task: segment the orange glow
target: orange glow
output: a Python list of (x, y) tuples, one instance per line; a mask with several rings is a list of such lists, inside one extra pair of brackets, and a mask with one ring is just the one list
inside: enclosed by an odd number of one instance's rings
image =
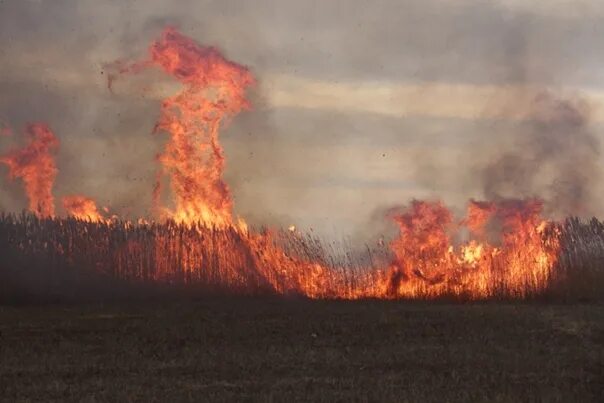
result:
[(14, 179), (19, 178), (23, 181), (29, 202), (29, 210), (33, 212), (40, 217), (52, 217), (55, 213), (54, 199), (52, 193), (52, 188), (58, 171), (53, 156), (59, 145), (59, 141), (47, 125), (39, 123), (28, 125), (26, 133), (28, 141), (26, 146), (20, 149), (14, 150), (0, 157), (0, 162), (6, 165), (9, 170), (9, 178)]
[(62, 199), (63, 206), (68, 215), (80, 220), (95, 222), (103, 221), (104, 219), (100, 213), (94, 200), (85, 196), (77, 195), (67, 196)]

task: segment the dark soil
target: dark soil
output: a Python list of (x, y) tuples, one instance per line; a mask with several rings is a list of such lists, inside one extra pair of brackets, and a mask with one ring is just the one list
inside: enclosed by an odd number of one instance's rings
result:
[(604, 401), (604, 305), (495, 304), (459, 305), (374, 301), (344, 302), (261, 298), (214, 298), (194, 301), (144, 301), (83, 305), (0, 306), (0, 398), (5, 401), (306, 401), (511, 402), (530, 401), (575, 402)]

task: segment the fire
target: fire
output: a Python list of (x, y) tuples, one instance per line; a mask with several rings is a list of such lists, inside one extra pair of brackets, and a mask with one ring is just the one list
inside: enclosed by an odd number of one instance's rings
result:
[(470, 241), (468, 244), (461, 247), (461, 259), (460, 263), (464, 263), (472, 266), (476, 266), (484, 255), (484, 245), (476, 242), (477, 241)]
[(97, 222), (105, 220), (98, 210), (96, 203), (93, 199), (79, 195), (74, 195), (72, 196), (67, 196), (62, 199), (63, 206), (68, 215), (80, 220), (86, 221)]
[[(191, 224), (198, 222), (204, 225), (238, 232), (244, 246), (260, 252), (249, 255), (245, 264), (256, 268), (257, 274), (279, 293), (296, 292), (312, 297), (328, 297), (345, 298), (372, 297), (388, 298), (430, 296), (446, 294), (469, 294), (477, 299), (497, 294), (499, 285), (509, 288), (511, 292), (521, 292), (526, 277), (546, 276), (556, 257), (545, 251), (536, 227), (540, 224), (540, 204), (531, 202), (516, 206), (500, 203), (471, 201), (467, 216), (460, 224), (454, 223), (452, 213), (441, 203), (416, 201), (404, 212), (391, 215), (400, 230), (400, 236), (389, 244), (394, 259), (388, 268), (366, 268), (368, 274), (351, 286), (341, 272), (331, 270), (325, 262), (297, 254), (289, 255), (279, 247), (270, 233), (249, 233), (244, 222), (232, 223), (232, 200), (227, 186), (222, 179), (225, 161), (224, 153), (219, 141), (219, 129), (226, 119), (249, 107), (244, 91), (255, 82), (247, 68), (227, 60), (214, 48), (201, 46), (169, 27), (151, 46), (149, 60), (121, 67), (120, 72), (138, 71), (154, 64), (182, 83), (182, 91), (162, 101), (161, 116), (155, 128), (169, 133), (169, 141), (158, 159), (169, 178), (176, 208), (167, 215), (177, 222)], [(190, 244), (188, 255), (182, 262), (185, 272), (196, 272), (203, 253)], [(454, 247), (451, 237), (462, 225), (476, 238)], [(501, 245), (492, 246), (486, 238), (490, 224), (501, 225)], [(238, 279), (243, 269), (238, 263), (230, 262), (222, 273), (223, 278)], [(178, 249), (173, 238), (169, 237), (158, 241), (164, 246), (157, 249), (160, 255), (167, 250)], [(159, 179), (153, 195), (158, 200), (161, 188)], [(294, 225), (288, 228), (294, 238), (298, 236)], [(167, 267), (161, 271), (163, 277), (174, 269)]]
[[(507, 296), (522, 298), (545, 291), (553, 278), (561, 246), (555, 224), (542, 219), (542, 202), (537, 200), (470, 201), (464, 219), (456, 220), (452, 211), (439, 201), (414, 201), (405, 208), (390, 211), (389, 216), (398, 227), (399, 235), (390, 242), (387, 258), (376, 261), (369, 259), (355, 266), (348, 254), (345, 260), (336, 261), (320, 242), (306, 236), (293, 225), (281, 233), (252, 231), (241, 219), (233, 220), (233, 201), (228, 187), (222, 178), (225, 165), (224, 151), (219, 141), (219, 130), (231, 117), (250, 107), (244, 92), (256, 82), (247, 68), (228, 60), (215, 48), (202, 46), (169, 27), (151, 44), (149, 60), (120, 67), (119, 73), (135, 72), (151, 66), (159, 67), (182, 84), (180, 92), (163, 100), (156, 130), (166, 132), (170, 138), (157, 159), (161, 165), (153, 195), (155, 200), (160, 201), (162, 176), (169, 178), (174, 204), (173, 210), (163, 207), (165, 223), (153, 223), (141, 218), (137, 224), (105, 219), (92, 199), (76, 195), (62, 198), (63, 206), (69, 216), (93, 223), (50, 226), (57, 234), (56, 256), (96, 267), (122, 278), (215, 285), (233, 290), (265, 290), (282, 295), (294, 293), (312, 298), (432, 298), (452, 296), (480, 299)], [(52, 187), (57, 171), (52, 155), (60, 143), (46, 125), (36, 124), (28, 128), (29, 142), (25, 148), (8, 153), (0, 161), (8, 166), (10, 176), (24, 181), (31, 209), (40, 217), (54, 217)], [(50, 250), (53, 246), (48, 243), (34, 250)]]
[(416, 276), (421, 278), (430, 283), (439, 283), (444, 275), (441, 269), (449, 265), (452, 258), (447, 230), (452, 221), (452, 215), (441, 202), (431, 203), (419, 201), (414, 201), (409, 210), (393, 217), (400, 229), (401, 236), (390, 243), (390, 247), (395, 256), (394, 264), (399, 271), (402, 279), (409, 279)]
[[(510, 295), (522, 297), (545, 290), (549, 284), (559, 251), (557, 234), (546, 234), (548, 228), (554, 225), (541, 219), (542, 202), (535, 200), (505, 200), (498, 203), (470, 201), (466, 218), (454, 226), (451, 213), (439, 202), (414, 201), (408, 209), (393, 217), (400, 230), (400, 236), (390, 243), (395, 258), (385, 278), (382, 293), (394, 297), (409, 296), (464, 295), (474, 298), (485, 298), (501, 295)], [(457, 232), (465, 226), (478, 238), (454, 247), (450, 234)], [(499, 245), (495, 246), (486, 239), (488, 224), (498, 228)]]
[(54, 197), (51, 191), (58, 171), (53, 156), (59, 145), (59, 141), (47, 125), (40, 123), (28, 125), (26, 132), (28, 142), (26, 146), (20, 149), (14, 150), (5, 155), (0, 157), (0, 162), (6, 165), (9, 170), (9, 175), (11, 179), (19, 178), (23, 181), (29, 202), (29, 210), (33, 212), (40, 217), (51, 217), (55, 215)]
[[(163, 151), (158, 157), (164, 172), (169, 176), (176, 209), (167, 215), (179, 222), (190, 223), (199, 222), (222, 227), (232, 224), (232, 199), (227, 185), (222, 178), (225, 162), (224, 152), (219, 140), (219, 129), (227, 119), (250, 106), (245, 97), (245, 89), (255, 83), (249, 69), (228, 60), (215, 48), (201, 46), (172, 28), (167, 28), (150, 47), (150, 60), (123, 68), (120, 72), (135, 71), (150, 65), (157, 66), (182, 83), (182, 91), (162, 101), (160, 118), (155, 129), (167, 132), (170, 138)], [(161, 189), (159, 182), (153, 196), (158, 200)]]

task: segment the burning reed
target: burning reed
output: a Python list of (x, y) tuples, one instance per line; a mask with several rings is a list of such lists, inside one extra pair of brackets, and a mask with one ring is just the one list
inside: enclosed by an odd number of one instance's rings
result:
[[(469, 201), (466, 216), (459, 221), (441, 201), (413, 201), (407, 207), (390, 210), (389, 215), (400, 231), (388, 245), (360, 253), (293, 231), (250, 230), (243, 220), (232, 215), (233, 199), (223, 177), (226, 160), (219, 136), (221, 126), (250, 105), (244, 94), (256, 81), (248, 68), (225, 58), (217, 49), (199, 44), (172, 28), (166, 28), (158, 39), (152, 42), (146, 59), (132, 63), (116, 62), (110, 75), (109, 86), (121, 75), (156, 67), (180, 82), (180, 91), (162, 100), (156, 131), (169, 135), (163, 151), (158, 154), (157, 183), (153, 192), (157, 222), (132, 223), (105, 217), (94, 200), (80, 194), (63, 197), (61, 205), (68, 218), (57, 217), (52, 189), (58, 171), (53, 156), (60, 143), (47, 125), (30, 125), (27, 144), (0, 157), (0, 162), (9, 168), (9, 178), (22, 180), (32, 214), (0, 215), (0, 274), (39, 271), (27, 281), (56, 280), (55, 273), (90, 274), (96, 279), (112, 279), (123, 283), (175, 285), (241, 294), (299, 295), (311, 298), (335, 298), (432, 299), (448, 297), (476, 300), (498, 298), (524, 299), (564, 291), (568, 295), (581, 290), (581, 284), (601, 284), (602, 273), (592, 270), (603, 254), (602, 225), (597, 219), (586, 224), (571, 218), (563, 224), (542, 219), (543, 203), (537, 199), (512, 200), (496, 194), (492, 201)], [(163, 182), (168, 182), (172, 204), (162, 204)], [(576, 113), (568, 113), (571, 122), (583, 123)], [(554, 103), (559, 109), (572, 111), (571, 105)], [(80, 286), (76, 280), (70, 282), (75, 288)]]
[[(586, 223), (573, 218), (538, 235), (546, 245), (555, 238), (560, 241), (555, 264), (545, 272), (543, 262), (533, 262), (534, 270), (513, 266), (520, 258), (517, 251), (493, 253), (479, 266), (457, 261), (450, 255), (425, 256), (421, 267), (410, 268), (399, 263), (403, 253), (395, 249), (391, 254), (385, 249), (369, 249), (363, 253), (330, 246), (315, 238), (285, 231), (274, 233), (263, 231), (255, 233), (234, 227), (214, 228), (202, 225), (186, 225), (173, 222), (136, 224), (119, 221), (96, 222), (55, 218), (41, 219), (34, 215), (25, 213), (20, 215), (4, 214), (0, 215), (0, 248), (3, 252), (0, 277), (34, 269), (40, 281), (52, 282), (57, 273), (87, 273), (98, 277), (131, 284), (151, 284), (248, 295), (299, 295), (312, 298), (356, 299), (361, 298), (458, 298), (467, 299), (526, 298), (552, 295), (573, 298), (596, 298), (603, 284), (604, 273), (599, 268), (604, 261), (604, 223), (594, 219)], [(441, 262), (440, 269), (433, 266), (434, 258)], [(72, 287), (86, 286), (72, 281)], [(420, 248), (417, 253), (431, 253)]]

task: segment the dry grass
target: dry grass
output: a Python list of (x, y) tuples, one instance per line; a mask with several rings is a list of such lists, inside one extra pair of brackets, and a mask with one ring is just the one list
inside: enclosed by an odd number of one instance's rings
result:
[[(111, 299), (124, 297), (190, 293), (197, 295), (219, 294), (264, 295), (288, 292), (289, 278), (280, 279), (281, 263), (287, 264), (289, 260), (264, 261), (257, 244), (244, 233), (231, 229), (214, 229), (201, 226), (185, 227), (170, 222), (165, 224), (92, 223), (68, 219), (40, 219), (25, 213), (18, 216), (0, 214), (0, 248), (3, 254), (0, 263), (0, 301), (56, 300)], [(551, 282), (545, 290), (530, 297), (557, 300), (591, 301), (604, 298), (604, 224), (596, 219), (586, 222), (571, 218), (559, 226), (562, 246)], [(306, 235), (293, 235), (285, 230), (269, 238), (297, 262), (317, 262), (331, 270), (333, 278), (346, 281), (338, 287), (352, 287), (363, 279), (365, 284), (377, 267), (383, 267), (391, 258), (386, 248), (355, 252), (345, 243), (327, 243)], [(303, 267), (293, 264), (288, 273), (302, 273)], [(509, 295), (503, 288), (500, 292), (502, 299)], [(276, 284), (286, 284), (280, 291), (275, 290)], [(278, 250), (269, 246), (268, 251)]]
[[(189, 233), (175, 225), (107, 226), (68, 220), (39, 220), (29, 215), (0, 217), (0, 303), (10, 303), (0, 307), (0, 401), (380, 401), (437, 402), (602, 401), (604, 390), (604, 307), (601, 303), (604, 289), (604, 225), (598, 221), (584, 222), (569, 219), (562, 228), (562, 250), (558, 268), (560, 275), (541, 298), (551, 304), (486, 303), (474, 305), (392, 301), (313, 301), (299, 298), (268, 296), (272, 291), (252, 281), (252, 289), (232, 289), (208, 276), (189, 281), (176, 270), (173, 276), (157, 281), (154, 276), (155, 264), (149, 250), (124, 248), (133, 238), (143, 245), (156, 245), (155, 237), (177, 234), (184, 246), (192, 235), (208, 242), (214, 236), (240, 249), (238, 234), (211, 230)], [(279, 240), (291, 254), (322, 261), (331, 267), (350, 266), (355, 270), (376, 258), (374, 250), (361, 257), (339, 247), (331, 247), (311, 238), (288, 238), (287, 232)], [(209, 273), (220, 270), (222, 250), (206, 250)], [(181, 254), (167, 254), (177, 269)], [(79, 253), (60, 253), (59, 244)], [(243, 257), (248, 252), (237, 248), (236, 253)], [(242, 297), (247, 292), (265, 296)], [(590, 301), (591, 305), (576, 305), (580, 301)], [(558, 305), (561, 300), (575, 304)]]

